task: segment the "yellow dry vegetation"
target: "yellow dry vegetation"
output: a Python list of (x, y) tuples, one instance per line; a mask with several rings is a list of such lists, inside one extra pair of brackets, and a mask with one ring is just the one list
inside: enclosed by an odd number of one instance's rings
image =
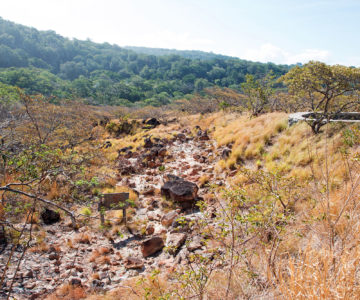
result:
[[(299, 199), (290, 209), (293, 216), (286, 226), (286, 232), (278, 247), (274, 270), (270, 271), (267, 265), (268, 254), (272, 251), (271, 244), (264, 241), (258, 244), (254, 244), (250, 250), (255, 253), (252, 263), (256, 277), (251, 278), (240, 268), (234, 270), (230, 294), (233, 299), (250, 298), (301, 299), (359, 299), (359, 249), (358, 242), (360, 238), (360, 176), (357, 153), (358, 145), (345, 149), (343, 132), (346, 126), (337, 124), (326, 125), (321, 133), (314, 135), (307, 123), (300, 123), (288, 127), (288, 114), (276, 112), (266, 114), (251, 119), (248, 114), (218, 112), (207, 115), (198, 114), (178, 118), (178, 122), (160, 126), (148, 131), (139, 130), (135, 135), (115, 138), (103, 132), (103, 140), (110, 141), (113, 147), (100, 150), (110, 164), (99, 167), (100, 173), (112, 174), (102, 192), (130, 192), (130, 199), (136, 202), (136, 194), (129, 188), (116, 186), (114, 170), (111, 165), (116, 159), (120, 148), (131, 146), (135, 149), (143, 144), (145, 136), (171, 138), (174, 132), (187, 128), (195, 135), (194, 126), (200, 126), (202, 130), (207, 130), (218, 147), (231, 147), (232, 151), (230, 157), (217, 163), (216, 172), (238, 171), (229, 181), (233, 185), (247, 190), (249, 196), (256, 198), (260, 194), (241, 170), (242, 168), (282, 174), (285, 179), (292, 179), (297, 185), (295, 195), (288, 193), (292, 197)], [(86, 299), (144, 299), (150, 290), (152, 299), (158, 299), (178, 286), (169, 282), (165, 273), (155, 277), (149, 275), (142, 279), (139, 277), (127, 280), (118, 288), (104, 295), (91, 295)], [(206, 291), (208, 299), (225, 299), (227, 275), (221, 268), (212, 273)], [(256, 281), (263, 281), (263, 291), (251, 284)], [(199, 181), (204, 185), (210, 179), (205, 176)], [(65, 288), (61, 295), (73, 293)], [(121, 218), (121, 214), (110, 217)]]

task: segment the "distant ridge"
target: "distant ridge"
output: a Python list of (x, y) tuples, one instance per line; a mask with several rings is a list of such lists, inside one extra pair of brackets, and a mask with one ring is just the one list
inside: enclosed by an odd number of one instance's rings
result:
[(182, 50), (162, 48), (141, 47), (137, 46), (126, 46), (123, 48), (127, 49), (135, 51), (135, 52), (150, 55), (157, 55), (155, 56), (164, 55), (178, 55), (186, 58), (193, 59), (205, 60), (212, 59), (239, 59), (239, 58), (220, 54), (216, 54), (212, 52), (208, 52), (197, 50)]
[(175, 99), (188, 98), (193, 94), (201, 92), (205, 88), (211, 87), (230, 88), (239, 91), (247, 73), (259, 78), (271, 72), (277, 77), (286, 73), (292, 66), (247, 61), (239, 58), (195, 50), (183, 50), (161, 49), (142, 47), (122, 47), (105, 43), (96, 43), (89, 40), (82, 40), (65, 38), (53, 31), (40, 31), (34, 28), (21, 25), (0, 18), (0, 83), (12, 87), (20, 87), (30, 94), (42, 94), (46, 96), (55, 96), (59, 98), (79, 98), (96, 105), (153, 105), (157, 106), (167, 104)]

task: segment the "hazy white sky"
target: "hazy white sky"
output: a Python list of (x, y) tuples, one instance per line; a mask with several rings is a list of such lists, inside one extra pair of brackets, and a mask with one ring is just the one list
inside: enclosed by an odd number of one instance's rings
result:
[(282, 63), (306, 62), (311, 59), (340, 64), (360, 66), (359, 38), (360, 18), (360, 0), (210, 0), (36, 0), (0, 0), (0, 16), (5, 19), (42, 30), (53, 30), (66, 37), (81, 39), (89, 38), (96, 42), (108, 42), (112, 44), (196, 50), (210, 51), (256, 61)]

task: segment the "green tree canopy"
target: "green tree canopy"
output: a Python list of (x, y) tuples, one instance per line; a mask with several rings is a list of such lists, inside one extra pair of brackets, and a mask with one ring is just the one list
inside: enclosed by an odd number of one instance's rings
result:
[(315, 120), (310, 124), (314, 133), (318, 133), (321, 127), (337, 114), (350, 109), (359, 103), (360, 79), (360, 69), (338, 65), (330, 66), (324, 63), (315, 61), (311, 61), (302, 67), (297, 66), (280, 78), (288, 87), (290, 93), (298, 96), (300, 101), (303, 101), (307, 108), (313, 112)]

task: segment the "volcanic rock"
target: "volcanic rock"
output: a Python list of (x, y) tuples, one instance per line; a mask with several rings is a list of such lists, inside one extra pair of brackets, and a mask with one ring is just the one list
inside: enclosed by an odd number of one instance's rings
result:
[(132, 257), (127, 257), (125, 261), (125, 268), (128, 269), (142, 269), (144, 266), (144, 262), (140, 259)]
[(45, 208), (45, 210), (41, 213), (41, 217), (43, 221), (46, 225), (51, 225), (60, 221), (60, 214), (57, 212), (47, 208)]
[(221, 154), (221, 158), (225, 160), (229, 157), (232, 151), (231, 149), (227, 148), (223, 149), (223, 150)]
[(188, 236), (184, 233), (172, 233), (174, 234), (170, 234), (167, 239), (167, 243), (166, 243), (169, 250), (168, 251), (169, 253), (174, 255), (184, 243), (187, 237)]
[(158, 236), (153, 236), (155, 237), (152, 237), (143, 241), (141, 245), (141, 249), (143, 256), (143, 257), (147, 257), (157, 252), (163, 248), (164, 246), (164, 242), (162, 238)]
[(161, 188), (161, 195), (165, 196), (166, 198), (179, 203), (183, 208), (188, 208), (192, 207), (195, 203), (197, 198), (198, 186), (194, 183), (180, 179), (171, 180), (166, 182)]
[(163, 216), (161, 220), (161, 224), (166, 227), (170, 226), (173, 222), (178, 216), (178, 213), (176, 211), (172, 211), (168, 213)]

